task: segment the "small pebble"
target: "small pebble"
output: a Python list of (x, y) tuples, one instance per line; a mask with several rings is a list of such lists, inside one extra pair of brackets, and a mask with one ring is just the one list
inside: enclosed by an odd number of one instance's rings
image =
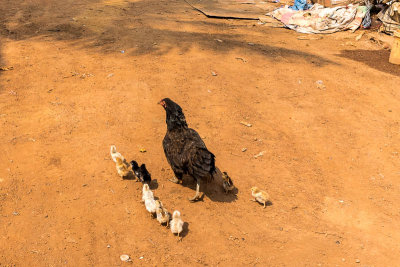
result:
[(132, 261), (129, 255), (124, 255), (126, 254), (120, 256), (121, 261), (127, 262), (131, 262)]
[(108, 244), (107, 247), (108, 248), (112, 247)]
[(242, 151), (243, 152), (247, 151), (247, 148), (242, 148), (241, 152)]
[(356, 263), (360, 263), (360, 260), (358, 259), (355, 260)]

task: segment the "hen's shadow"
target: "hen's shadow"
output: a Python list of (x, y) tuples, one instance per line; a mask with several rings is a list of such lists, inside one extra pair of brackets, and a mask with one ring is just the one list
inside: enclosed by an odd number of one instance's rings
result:
[[(222, 173), (218, 167), (216, 167), (216, 172), (213, 177), (215, 178), (211, 182), (207, 183), (203, 181), (201, 182), (200, 189), (202, 195), (199, 201), (203, 201), (205, 195), (211, 200), (217, 202), (225, 202), (229, 203), (237, 200), (237, 195), (239, 191), (236, 187), (232, 190), (227, 193), (226, 194), (222, 184), (223, 182)], [(185, 175), (181, 184), (183, 186), (190, 188), (194, 190), (193, 195), (196, 190), (196, 184), (194, 179), (188, 175)], [(231, 179), (234, 180), (234, 178)], [(192, 196), (187, 196), (190, 197)]]

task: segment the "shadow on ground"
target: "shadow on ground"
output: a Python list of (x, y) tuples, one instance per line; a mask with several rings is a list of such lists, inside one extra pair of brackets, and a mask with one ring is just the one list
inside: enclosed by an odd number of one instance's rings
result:
[(338, 56), (350, 59), (359, 62), (363, 63), (376, 70), (400, 77), (400, 70), (399, 66), (389, 63), (390, 51), (386, 50), (342, 50)]
[[(72, 41), (72, 45), (83, 48), (88, 48), (105, 53), (115, 53), (123, 50), (126, 55), (137, 56), (149, 54), (162, 55), (176, 49), (183, 54), (194, 47), (220, 53), (225, 53), (237, 49), (241, 49), (248, 53), (255, 53), (276, 61), (287, 59), (304, 61), (319, 67), (331, 64), (337, 64), (320, 56), (301, 51), (263, 44), (249, 44), (246, 40), (249, 36), (231, 33), (221, 34), (210, 34), (211, 29), (227, 32), (241, 25), (234, 26), (232, 21), (222, 20), (209, 21), (206, 17), (201, 16), (202, 21), (188, 21), (191, 17), (187, 13), (193, 17), (198, 14), (182, 1), (157, 1), (153, 0), (132, 2), (124, 1), (115, 1), (115, 5), (107, 4), (101, 1), (89, 0), (78, 4), (73, 0), (50, 2), (43, 0), (32, 2), (19, 0), (20, 9), (7, 9), (4, 4), (0, 9), (1, 16), (0, 21), (0, 36), (16, 40), (21, 40), (38, 37), (42, 39), (51, 41), (56, 40)], [(165, 13), (174, 14), (174, 19), (172, 20), (164, 15)], [(195, 27), (195, 31), (186, 31), (185, 26)], [(217, 38), (224, 42), (216, 42)], [(168, 24), (168, 29), (164, 26)]]

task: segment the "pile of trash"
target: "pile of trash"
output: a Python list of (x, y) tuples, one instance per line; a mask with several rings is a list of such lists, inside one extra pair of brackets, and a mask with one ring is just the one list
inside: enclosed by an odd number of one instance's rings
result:
[(383, 0), (382, 3), (384, 6), (380, 13), (379, 12), (378, 17), (382, 22), (383, 23), (380, 29), (381, 32), (385, 32), (391, 34), (393, 34), (396, 30), (400, 29), (400, 4), (399, 0), (393, 0), (391, 1), (387, 0)]
[(295, 0), (294, 5), (290, 6), (286, 5), (267, 14), (283, 23), (286, 27), (301, 33), (321, 34), (330, 33), (347, 30), (356, 31), (359, 27), (366, 28), (370, 28), (372, 23), (371, 14), (372, 11), (381, 10), (377, 16), (382, 23), (380, 31), (391, 34), (398, 29), (400, 29), (400, 0), (313, 0), (315, 3), (308, 3), (307, 0)]
[(353, 31), (359, 28), (366, 13), (367, 9), (365, 6), (350, 5), (348, 6), (341, 6), (329, 8), (325, 8), (319, 4), (314, 4), (309, 10), (294, 10), (291, 8), (286, 6), (278, 9), (270, 13), (270, 15), (279, 20), (287, 27), (301, 33), (332, 33), (349, 29)]

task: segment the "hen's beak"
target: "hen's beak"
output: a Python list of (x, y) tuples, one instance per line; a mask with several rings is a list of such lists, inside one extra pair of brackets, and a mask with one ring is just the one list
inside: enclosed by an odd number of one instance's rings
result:
[(162, 100), (158, 102), (158, 104), (164, 107), (165, 108), (166, 108), (166, 104), (165, 101)]

